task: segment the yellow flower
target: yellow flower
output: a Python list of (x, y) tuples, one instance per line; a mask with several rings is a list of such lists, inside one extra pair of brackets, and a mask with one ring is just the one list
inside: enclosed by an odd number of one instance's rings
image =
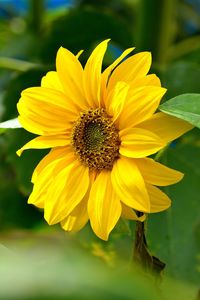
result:
[(19, 121), (25, 129), (39, 136), (29, 142), (18, 151), (19, 156), (25, 149), (36, 148), (52, 148), (50, 152), (43, 158), (34, 171), (32, 178), (34, 188), (27, 202), (40, 208), (44, 208), (44, 217), (50, 225), (60, 222), (63, 229), (67, 231), (78, 231), (90, 220), (91, 226), (96, 235), (102, 239), (106, 240), (121, 216), (128, 219), (139, 220), (135, 212), (153, 213), (167, 209), (172, 201), (156, 186), (164, 186), (176, 183), (183, 177), (182, 173), (171, 169), (147, 157), (153, 154), (190, 129), (191, 125), (181, 120), (156, 111), (162, 97), (166, 91), (160, 84), (158, 77), (153, 74), (147, 75), (151, 64), (151, 56), (149, 52), (144, 52), (133, 55), (124, 60), (131, 52), (133, 48), (128, 49), (112, 64), (102, 72), (102, 62), (109, 40), (105, 40), (96, 47), (90, 56), (84, 68), (80, 65), (79, 58), (80, 53), (76, 56), (62, 46), (58, 51), (56, 61), (56, 71), (49, 72), (42, 78), (41, 87), (34, 87), (24, 90), (18, 103)]

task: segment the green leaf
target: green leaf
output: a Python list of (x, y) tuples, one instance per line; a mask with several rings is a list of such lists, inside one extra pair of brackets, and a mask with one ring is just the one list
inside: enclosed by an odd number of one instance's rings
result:
[(200, 128), (200, 94), (182, 94), (167, 101), (160, 106), (159, 109), (163, 112), (173, 116), (177, 117), (186, 121), (199, 128)]
[[(199, 235), (200, 217), (199, 213), (200, 175), (200, 171), (199, 167), (200, 163), (200, 148), (198, 143), (200, 136), (200, 132), (196, 129), (187, 134), (182, 141), (172, 147), (169, 148), (162, 163), (180, 171), (185, 174), (183, 180), (178, 184), (165, 188), (164, 190), (172, 200), (172, 207), (166, 211), (158, 214), (150, 214), (148, 222), (148, 231), (147, 240), (149, 243), (149, 247), (153, 254), (157, 256), (162, 260), (166, 262), (166, 273), (180, 280), (198, 284), (199, 286), (200, 272), (200, 248)], [(196, 145), (194, 145), (194, 141), (196, 141)]]
[(13, 119), (3, 122), (0, 123), (0, 133), (2, 133), (6, 131), (8, 129), (13, 129), (20, 128), (22, 127), (17, 118)]

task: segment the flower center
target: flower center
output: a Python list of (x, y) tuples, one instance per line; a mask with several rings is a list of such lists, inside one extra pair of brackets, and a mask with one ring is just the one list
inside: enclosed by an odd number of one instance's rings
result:
[(75, 123), (72, 132), (71, 139), (71, 143), (73, 147), (81, 162), (88, 166), (91, 169), (96, 170), (100, 170), (104, 169), (108, 170), (112, 169), (114, 162), (119, 156), (119, 151), (120, 141), (118, 131), (113, 123), (111, 118), (106, 114), (105, 110), (101, 108), (91, 109), (87, 111), (81, 113), (80, 116)]

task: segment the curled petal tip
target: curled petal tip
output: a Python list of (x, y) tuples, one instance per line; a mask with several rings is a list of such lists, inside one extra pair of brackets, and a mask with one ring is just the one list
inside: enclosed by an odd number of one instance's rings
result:
[(16, 151), (16, 154), (20, 157), (23, 151), (24, 150), (20, 149)]

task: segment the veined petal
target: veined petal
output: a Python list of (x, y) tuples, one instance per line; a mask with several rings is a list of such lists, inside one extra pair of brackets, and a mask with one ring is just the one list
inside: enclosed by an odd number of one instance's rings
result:
[(35, 183), (38, 178), (39, 178), (40, 174), (45, 168), (50, 166), (52, 164), (57, 164), (58, 161), (64, 159), (68, 159), (68, 163), (71, 163), (74, 159), (74, 155), (72, 155), (71, 149), (68, 147), (57, 147), (52, 149), (51, 149), (49, 153), (40, 161), (34, 170), (31, 180), (32, 183)]
[(58, 172), (53, 181), (49, 189), (47, 197), (45, 201), (45, 212), (44, 216), (47, 222), (52, 225), (61, 221), (66, 218), (81, 201), (84, 197), (88, 189), (89, 183), (89, 169), (81, 164), (77, 159), (70, 164), (65, 164), (65, 168)]
[(134, 220), (143, 222), (146, 218), (146, 215), (144, 214), (140, 217), (138, 217), (135, 211), (130, 207), (129, 207), (123, 203), (122, 204), (122, 214), (121, 216), (126, 219), (130, 220)]
[(83, 109), (83, 110), (88, 108), (87, 103), (84, 96), (83, 81), (83, 69), (80, 62), (79, 63), (78, 57), (73, 54), (68, 50), (62, 47), (60, 47), (57, 53), (56, 62), (56, 67), (60, 82), (61, 82), (66, 95), (68, 100), (73, 102), (79, 109)]
[(86, 63), (84, 70), (84, 83), (85, 93), (88, 104), (91, 108), (95, 108), (100, 106), (100, 94), (101, 78), (102, 64), (105, 52), (106, 52), (107, 46), (109, 39), (107, 39), (99, 44), (93, 51)]
[(87, 204), (88, 202), (89, 193), (86, 193), (85, 197), (83, 199), (73, 210), (68, 216), (68, 217), (64, 219), (61, 223), (62, 228), (67, 231), (77, 232), (78, 231), (84, 227), (88, 220)]
[(139, 128), (128, 128), (119, 132), (120, 140), (121, 138), (121, 143), (119, 152), (123, 155), (128, 157), (137, 158), (142, 158), (150, 155), (154, 153), (155, 153), (166, 145), (166, 143), (159, 137), (155, 134), (147, 130), (146, 130)]
[(124, 81), (128, 83), (131, 83), (138, 78), (146, 76), (150, 68), (151, 64), (151, 53), (149, 52), (141, 52), (139, 53), (134, 55), (128, 58), (124, 61), (118, 66), (114, 70), (110, 77), (108, 85), (108, 89), (112, 89), (116, 84), (119, 81)]
[(48, 171), (42, 174), (45, 176), (41, 177), (41, 179), (33, 188), (32, 192), (29, 197), (28, 200), (28, 204), (32, 204), (35, 206), (39, 208), (44, 208), (45, 199), (49, 188), (52, 182), (52, 177), (51, 179), (52, 172), (50, 168), (47, 170)]
[(150, 212), (150, 204), (144, 181), (142, 176), (137, 166), (133, 159), (122, 157), (116, 161), (111, 172), (111, 179), (113, 188), (118, 195), (122, 202), (128, 206), (136, 210), (144, 212)]
[(97, 236), (104, 240), (108, 239), (110, 233), (116, 224), (120, 217), (121, 213), (121, 207), (120, 200), (118, 196), (114, 191), (111, 182), (110, 176), (110, 172), (106, 171), (102, 171), (98, 176), (92, 186), (88, 203), (88, 212), (91, 224), (93, 230)]
[(166, 91), (166, 89), (160, 87), (152, 86), (145, 86), (137, 88), (131, 88), (131, 85), (127, 96), (127, 100), (124, 106), (123, 111), (120, 116), (119, 121), (119, 128), (122, 129), (129, 127), (132, 127), (141, 122), (149, 118), (154, 114), (157, 109), (162, 98)]
[(70, 142), (69, 137), (68, 139), (66, 135), (57, 135), (53, 136), (40, 136), (33, 139), (27, 143), (21, 148), (17, 151), (17, 155), (20, 156), (24, 150), (31, 149), (43, 149), (50, 148), (54, 147), (63, 146), (69, 145)]
[(36, 206), (42, 208), (44, 208), (44, 204), (47, 198), (51, 185), (54, 181), (54, 178), (59, 170), (62, 170), (63, 168), (74, 160), (74, 155), (72, 155), (69, 151), (68, 147), (62, 147), (64, 148), (59, 148), (53, 149), (50, 153), (45, 156), (35, 169), (32, 178), (32, 182), (34, 182), (34, 185), (33, 190), (30, 196), (29, 195), (28, 203)]
[(133, 88), (144, 86), (154, 86), (161, 87), (161, 83), (159, 78), (154, 74), (149, 74), (145, 76), (137, 79), (132, 83), (130, 83), (132, 89)]
[(183, 178), (184, 174), (180, 172), (173, 169), (167, 167), (157, 162), (150, 158), (145, 158), (141, 159), (137, 159), (136, 162), (137, 166), (138, 166), (145, 181), (145, 182), (158, 186), (166, 186), (177, 183), (178, 182)]
[(136, 48), (132, 47), (125, 50), (114, 62), (103, 71), (101, 79), (101, 99), (105, 99), (106, 98), (107, 84), (111, 73), (116, 66), (127, 56)]
[(107, 98), (105, 102), (106, 102), (106, 110), (110, 116), (113, 116), (113, 120), (115, 123), (123, 109), (124, 105), (127, 95), (129, 89), (129, 85), (124, 82), (118, 82), (112, 91), (109, 93)]
[(154, 114), (152, 117), (145, 121), (140, 124), (139, 125), (140, 128), (147, 129), (161, 137), (166, 143), (168, 143), (173, 140), (179, 137), (185, 133), (193, 128), (193, 125), (192, 125), (185, 121), (175, 117), (166, 114), (162, 112), (161, 112)]
[(60, 134), (65, 133), (67, 129), (71, 128), (71, 124), (77, 117), (77, 113), (74, 106), (68, 102), (64, 94), (60, 91), (42, 87), (36, 87), (32, 88), (28, 88), (22, 92), (22, 96), (17, 105), (18, 111), (21, 116), (18, 117), (19, 121), (25, 129), (36, 134), (43, 135), (51, 135), (59, 133)]
[(22, 99), (26, 98), (26, 101), (36, 101), (38, 105), (41, 104), (41, 105), (48, 104), (48, 106), (53, 105), (55, 105), (55, 110), (59, 110), (70, 111), (73, 113), (75, 106), (67, 100), (66, 95), (64, 94), (60, 91), (48, 88), (42, 87), (32, 87), (26, 89), (21, 93), (22, 97)]
[(43, 77), (41, 81), (41, 86), (44, 87), (53, 89), (58, 90), (62, 92), (64, 91), (61, 83), (59, 79), (58, 75), (56, 71), (50, 71), (44, 76)]
[(168, 209), (171, 205), (171, 201), (169, 197), (163, 192), (158, 188), (152, 185), (148, 184), (146, 184), (146, 187), (149, 195), (151, 207), (150, 209), (150, 213), (154, 213), (162, 211)]

